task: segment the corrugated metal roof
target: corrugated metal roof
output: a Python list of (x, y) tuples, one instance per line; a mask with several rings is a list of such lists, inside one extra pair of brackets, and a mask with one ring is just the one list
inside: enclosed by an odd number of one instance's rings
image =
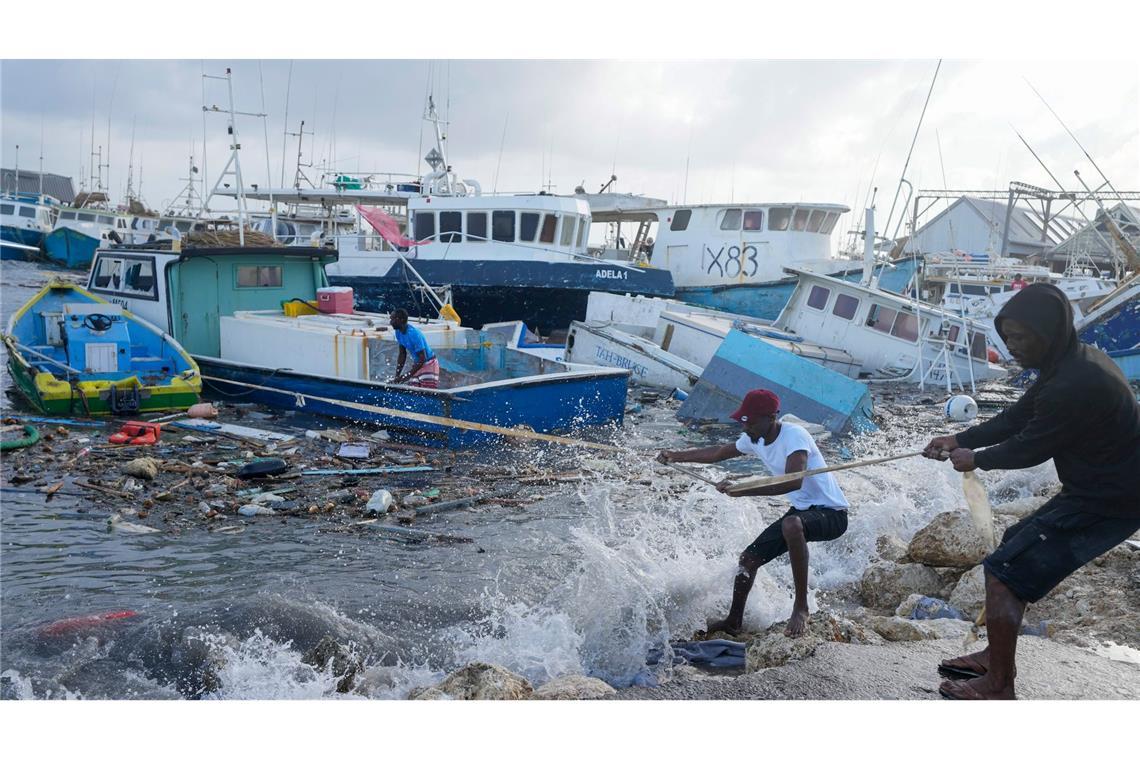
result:
[[(0, 173), (0, 190), (7, 192), (16, 192), (36, 194), (40, 193), (40, 173), (21, 169), (19, 173), (19, 188), (16, 187), (16, 173), (14, 169), (1, 168)], [(54, 197), (63, 203), (70, 204), (75, 196), (72, 178), (44, 172), (43, 177), (43, 192), (47, 195)]]
[[(1102, 212), (1098, 211), (1092, 223), (1083, 223), (1050, 251), (1050, 258), (1065, 256), (1073, 252), (1084, 252), (1095, 258), (1112, 257), (1116, 251), (1116, 243)], [(1127, 238), (1136, 246), (1140, 242), (1140, 208), (1126, 206), (1121, 201), (1107, 211)], [(1111, 244), (1111, 250), (1105, 243)]]
[[(1059, 244), (1072, 235), (1081, 227), (1081, 221), (1072, 217), (1064, 216), (1052, 216), (1049, 220), (1048, 230), (1045, 232), (1046, 240), (1042, 242), (1042, 232), (1044, 228), (1044, 218), (1038, 210), (1015, 204), (1010, 215), (1009, 232), (1009, 242), (1050, 248)], [(1000, 231), (1004, 228), (1008, 204), (997, 201), (987, 200), (964, 196), (963, 199), (969, 203), (992, 225)]]

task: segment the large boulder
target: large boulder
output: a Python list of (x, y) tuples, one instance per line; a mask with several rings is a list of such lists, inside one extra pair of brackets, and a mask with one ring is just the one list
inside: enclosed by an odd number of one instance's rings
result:
[(916, 533), (909, 544), (907, 555), (912, 561), (931, 566), (969, 568), (978, 564), (988, 552), (988, 546), (974, 525), (969, 513), (965, 511), (952, 511), (939, 514), (925, 527)]
[(956, 607), (972, 618), (976, 618), (985, 603), (985, 586), (984, 569), (982, 565), (978, 565), (962, 576), (949, 596), (949, 600), (952, 606)]
[(445, 680), (435, 686), (424, 689), (416, 689), (409, 693), (408, 699), (421, 700), (439, 700), (443, 699), (464, 700), (519, 700), (532, 698), (533, 689), (528, 680), (497, 665), (478, 662), (473, 662), (449, 675)]
[(914, 620), (898, 617), (884, 617), (876, 616), (868, 619), (869, 626), (878, 634), (888, 641), (917, 641), (929, 639), (964, 637), (973, 628), (970, 621), (945, 618), (922, 620)]
[(813, 654), (822, 642), (836, 642), (858, 644), (881, 644), (881, 638), (858, 623), (826, 613), (818, 612), (809, 619), (807, 631), (803, 636), (793, 638), (785, 635), (786, 621), (779, 622), (753, 637), (746, 647), (746, 672), (781, 666), (790, 661), (804, 658)]
[(544, 684), (534, 691), (532, 699), (543, 700), (581, 700), (598, 699), (613, 694), (616, 690), (605, 682), (599, 679), (582, 675), (570, 675), (554, 679)]
[(908, 563), (904, 564), (882, 561), (873, 563), (864, 573), (860, 583), (860, 596), (865, 606), (875, 609), (894, 609), (911, 594), (936, 597), (944, 584), (939, 574), (933, 569), (921, 564)]

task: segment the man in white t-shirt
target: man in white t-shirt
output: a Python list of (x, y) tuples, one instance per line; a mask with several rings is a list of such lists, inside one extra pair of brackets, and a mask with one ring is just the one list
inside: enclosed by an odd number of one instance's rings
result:
[[(807, 603), (808, 541), (831, 541), (846, 532), (848, 503), (831, 472), (771, 486), (762, 486), (730, 495), (735, 496), (762, 496), (787, 495), (793, 508), (768, 527), (740, 556), (738, 571), (734, 581), (732, 602), (727, 619), (709, 624), (708, 633), (723, 631), (733, 635), (741, 632), (746, 601), (760, 567), (787, 551), (791, 562), (795, 591), (794, 605), (785, 633), (793, 638), (805, 634), (809, 615)], [(759, 389), (748, 392), (738, 410), (730, 415), (743, 425), (743, 433), (735, 443), (681, 451), (662, 451), (658, 456), (659, 461), (713, 463), (744, 455), (753, 455), (760, 459), (773, 475), (823, 468), (826, 464), (812, 437), (799, 425), (778, 422), (779, 398), (771, 391)], [(718, 484), (717, 489), (726, 493), (731, 482), (727, 479)]]

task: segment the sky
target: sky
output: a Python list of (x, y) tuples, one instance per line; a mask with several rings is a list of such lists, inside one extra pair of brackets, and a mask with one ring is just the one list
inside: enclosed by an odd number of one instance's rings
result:
[[(0, 65), (0, 157), (4, 166), (19, 166), (37, 169), (42, 136), (44, 170), (88, 181), (92, 146), (104, 156), (103, 180), (115, 200), (125, 193), (129, 167), (144, 199), (152, 207), (164, 208), (184, 187), (191, 153), (212, 187), (227, 159), (226, 115), (202, 112), (202, 105), (228, 108), (227, 83), (201, 74), (220, 76), (231, 67), (235, 108), (268, 117), (238, 116), (244, 183), (290, 187), (297, 164), (297, 131), (304, 120), (303, 170), (316, 183), (322, 166), (354, 174), (421, 173), (434, 136), (422, 117), (429, 92), (446, 120), (448, 158), (460, 176), (477, 179), (485, 190), (570, 193), (580, 184), (592, 193), (615, 173), (614, 189), (684, 203), (795, 201), (836, 202), (861, 210), (870, 188), (878, 186), (878, 214), (887, 214), (939, 60), (932, 58), (873, 60), (445, 60), (219, 59), (4, 60)], [(1053, 181), (1019, 140), (1018, 129), (1056, 178), (1075, 189), (1074, 168), (1090, 183), (1100, 176), (1048, 108), (1055, 110), (1118, 189), (1140, 189), (1140, 76), (1135, 65), (1089, 60), (984, 60), (943, 58), (906, 176), (917, 189), (1006, 189), (1011, 179), (1055, 189)]]

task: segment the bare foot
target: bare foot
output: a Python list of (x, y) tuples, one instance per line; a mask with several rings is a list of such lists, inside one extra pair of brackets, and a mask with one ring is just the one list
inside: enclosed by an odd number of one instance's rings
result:
[(733, 624), (729, 619), (715, 621), (710, 621), (707, 625), (706, 635), (710, 636), (715, 633), (722, 632), (734, 636), (739, 635), (742, 631), (742, 626)]
[(806, 632), (809, 615), (807, 609), (794, 609), (785, 630), (785, 635), (789, 637), (798, 637), (803, 636)]
[(939, 694), (945, 699), (960, 700), (1012, 700), (1016, 699), (1015, 693), (1012, 681), (1003, 688), (998, 688), (987, 675), (982, 677), (961, 681), (946, 680), (939, 687)]

